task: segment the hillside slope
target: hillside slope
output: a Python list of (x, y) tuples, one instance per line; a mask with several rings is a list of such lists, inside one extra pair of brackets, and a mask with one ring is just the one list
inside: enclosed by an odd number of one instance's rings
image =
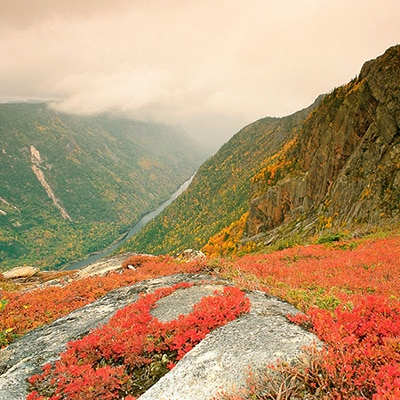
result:
[[(351, 231), (359, 227), (385, 226), (399, 221), (400, 193), (400, 45), (387, 50), (384, 55), (366, 63), (358, 76), (348, 84), (338, 88), (324, 98), (320, 105), (309, 115), (296, 139), (296, 144), (280, 156), (286, 163), (278, 179), (272, 181), (269, 171), (271, 163), (262, 168), (252, 181), (251, 200), (247, 225), (247, 236), (251, 237), (262, 234), (269, 243), (275, 236), (294, 232), (303, 235), (325, 232)], [(288, 164), (294, 167), (288, 169)], [(278, 228), (277, 233), (272, 230)]]
[(124, 244), (124, 250), (128, 250), (158, 254), (169, 253), (179, 251), (189, 247), (200, 248), (205, 245), (210, 237), (232, 222), (238, 219), (248, 208), (250, 180), (265, 158), (275, 153), (300, 127), (311, 110), (320, 100), (319, 98), (313, 105), (288, 117), (280, 118), (265, 118), (257, 121), (243, 128), (214, 155), (201, 166), (189, 187), (182, 195), (156, 218), (147, 225), (134, 237)]
[(372, 227), (399, 221), (400, 189), (400, 121), (400, 46), (391, 47), (383, 56), (365, 63), (359, 76), (348, 84), (334, 90), (329, 94), (322, 96), (309, 108), (284, 118), (266, 118), (249, 125), (238, 133), (201, 167), (188, 190), (174, 203), (123, 248), (129, 250), (159, 253), (174, 252), (190, 247), (203, 248), (210, 254), (221, 254), (239, 249), (240, 243), (261, 242), (268, 244), (296, 233), (303, 238), (322, 233), (353, 230), (362, 225)]
[(1, 104), (0, 109), (0, 170), (2, 175), (0, 198), (0, 258), (2, 268), (13, 265), (28, 264), (44, 267), (53, 267), (100, 249), (116, 240), (144, 213), (166, 199), (185, 180), (190, 177), (206, 155), (181, 132), (170, 127), (143, 123), (105, 115), (89, 117), (73, 116), (54, 112), (44, 104)]

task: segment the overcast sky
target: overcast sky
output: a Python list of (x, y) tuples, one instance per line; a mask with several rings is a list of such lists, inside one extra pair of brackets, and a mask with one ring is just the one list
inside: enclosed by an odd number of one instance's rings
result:
[(121, 112), (138, 119), (179, 125), (192, 135), (219, 145), (248, 123), (265, 116), (283, 116), (308, 106), (317, 96), (345, 83), (357, 75), (364, 62), (381, 54), (389, 47), (400, 42), (400, 0), (0, 0), (0, 101), (36, 99), (53, 99), (58, 110), (76, 113)]

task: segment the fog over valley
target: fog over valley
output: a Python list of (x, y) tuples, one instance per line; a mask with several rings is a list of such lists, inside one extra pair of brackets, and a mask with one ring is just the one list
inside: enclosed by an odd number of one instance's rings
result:
[(154, 1), (59, 0), (55, 2), (33, 2), (29, 0), (1, 0), (0, 29), (0, 52), (2, 63), (0, 72), (1, 102), (35, 99), (53, 100), (52, 106), (58, 110), (70, 113), (89, 114), (110, 111), (141, 120), (177, 125), (202, 142), (216, 149), (243, 126), (261, 117), (287, 115), (307, 106), (321, 93), (325, 93), (353, 78), (365, 60), (372, 58), (397, 42), (399, 37), (400, 3), (396, 0), (339, 0), (332, 2), (311, 0), (293, 1), (254, 0), (247, 2), (236, 0), (210, 1)]

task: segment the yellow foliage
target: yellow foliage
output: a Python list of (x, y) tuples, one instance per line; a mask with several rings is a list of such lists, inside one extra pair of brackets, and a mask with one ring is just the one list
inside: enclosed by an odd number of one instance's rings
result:
[(292, 160), (287, 158), (288, 152), (293, 148), (297, 141), (297, 137), (294, 137), (284, 145), (280, 151), (269, 157), (264, 161), (265, 167), (261, 168), (259, 172), (255, 174), (251, 180), (252, 184), (264, 181), (269, 185), (273, 184), (275, 178), (278, 171), (281, 171), (288, 167), (292, 164)]
[(229, 254), (236, 254), (238, 249), (238, 244), (242, 237), (247, 222), (248, 212), (247, 212), (242, 215), (240, 219), (234, 222), (227, 227), (223, 228), (220, 232), (211, 237), (206, 245), (201, 249), (205, 254), (210, 257), (220, 257)]
[(362, 199), (369, 197), (371, 194), (371, 190), (368, 184), (367, 188), (366, 186), (362, 193), (361, 198)]
[(137, 162), (140, 167), (145, 170), (151, 169), (153, 167), (153, 163), (150, 159), (142, 157), (138, 162)]

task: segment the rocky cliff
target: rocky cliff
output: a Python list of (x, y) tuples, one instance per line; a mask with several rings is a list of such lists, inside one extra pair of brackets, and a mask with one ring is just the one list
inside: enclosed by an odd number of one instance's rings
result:
[(247, 224), (247, 237), (269, 236), (268, 242), (278, 235), (277, 230), (284, 232), (313, 233), (325, 230), (338, 230), (353, 229), (357, 226), (376, 226), (399, 220), (400, 190), (400, 46), (394, 46), (379, 57), (366, 63), (358, 76), (347, 85), (337, 88), (323, 98), (320, 104), (312, 110), (300, 129), (294, 132), (280, 152), (267, 159), (252, 180), (250, 209)]

